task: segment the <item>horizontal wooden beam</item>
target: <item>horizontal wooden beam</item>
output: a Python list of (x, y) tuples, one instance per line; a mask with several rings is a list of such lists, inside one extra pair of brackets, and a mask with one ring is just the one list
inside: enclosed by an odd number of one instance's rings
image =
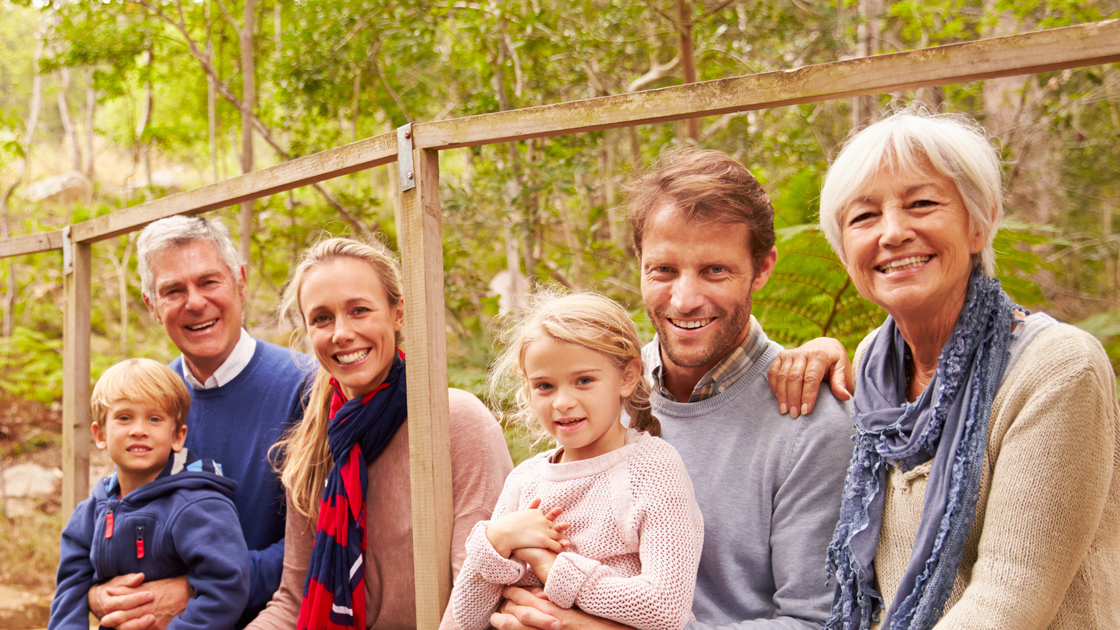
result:
[[(415, 147), (440, 150), (721, 114), (878, 93), (1101, 64), (1120, 60), (1120, 19), (952, 45), (809, 66), (800, 69), (731, 78), (661, 89), (413, 125)], [(72, 226), (74, 242), (95, 242), (133, 231), (157, 219), (180, 214), (195, 214), (232, 205), (392, 162), (397, 158), (396, 135), (390, 132), (196, 189), (135, 206)], [(0, 258), (61, 248), (58, 231), (0, 241)]]
[(62, 249), (62, 230), (54, 230), (0, 240), (0, 258), (18, 256)]
[(72, 237), (75, 242), (95, 242), (131, 232), (159, 219), (179, 214), (194, 214), (229, 206), (385, 164), (396, 160), (396, 132), (390, 132), (293, 160), (278, 165), (111, 213), (73, 226)]
[(717, 80), (660, 89), (413, 125), (415, 147), (439, 150), (721, 114), (878, 93), (1048, 71), (1120, 61), (1120, 19), (1024, 34), (816, 65), (790, 70)]
[[(158, 199), (73, 225), (71, 234), (74, 242), (92, 243), (131, 232), (161, 218), (183, 214), (191, 215), (229, 206), (396, 161), (396, 133), (392, 132), (365, 139), (209, 185)], [(61, 230), (0, 240), (0, 258), (61, 249)]]

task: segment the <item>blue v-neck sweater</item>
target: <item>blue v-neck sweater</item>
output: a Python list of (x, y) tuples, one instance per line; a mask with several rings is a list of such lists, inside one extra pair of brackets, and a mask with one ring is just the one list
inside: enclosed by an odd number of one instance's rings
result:
[[(225, 476), (236, 481), (238, 485), (233, 497), (240, 519), (241, 528), (250, 553), (250, 598), (242, 622), (252, 619), (265, 605), (279, 586), (283, 562), (283, 540), (285, 528), (285, 494), (279, 479), (268, 461), (268, 451), (286, 429), (303, 416), (303, 392), (308, 389), (314, 370), (313, 359), (288, 349), (257, 340), (254, 354), (248, 365), (230, 382), (217, 388), (196, 389), (187, 384), (192, 400), (188, 421), (187, 448), (205, 454), (222, 465)], [(178, 357), (169, 366), (182, 376), (182, 358)]]

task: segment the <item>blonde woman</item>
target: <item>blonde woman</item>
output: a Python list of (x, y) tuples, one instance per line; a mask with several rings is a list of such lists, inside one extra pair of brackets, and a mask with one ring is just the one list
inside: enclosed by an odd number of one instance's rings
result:
[[(331, 238), (307, 249), (284, 290), (281, 312), (306, 342), (320, 366), (303, 421), (287, 434), (273, 449), (288, 501), (284, 569), (280, 587), (263, 613), (248, 627), (256, 629), (325, 628), (412, 628), (416, 626), (404, 354), (399, 350), (404, 314), (398, 265), (384, 248), (345, 238)], [(499, 425), (478, 398), (459, 390), (449, 390), (454, 517), (451, 567), (456, 574), (464, 558), (464, 540), (476, 522), (488, 517), (512, 465)]]

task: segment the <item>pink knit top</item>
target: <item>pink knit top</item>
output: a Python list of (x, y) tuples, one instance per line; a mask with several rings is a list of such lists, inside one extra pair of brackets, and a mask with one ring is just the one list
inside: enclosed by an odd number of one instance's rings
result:
[[(570, 548), (556, 558), (543, 589), (551, 602), (566, 609), (575, 606), (587, 613), (640, 629), (680, 629), (690, 620), (695, 579), (703, 541), (703, 522), (687, 472), (676, 450), (663, 440), (630, 429), (624, 447), (592, 459), (560, 464), (550, 463), (557, 451), (542, 453), (521, 464), (508, 476), (492, 518), (527, 508), (535, 498), (541, 498), (541, 511), (564, 508), (558, 521), (569, 523)], [(504, 585), (537, 586), (541, 583), (522, 560), (500, 556), (486, 538), (487, 520), (475, 524), (466, 544), (467, 555), (451, 596), (455, 620), (462, 630), (487, 629)]]

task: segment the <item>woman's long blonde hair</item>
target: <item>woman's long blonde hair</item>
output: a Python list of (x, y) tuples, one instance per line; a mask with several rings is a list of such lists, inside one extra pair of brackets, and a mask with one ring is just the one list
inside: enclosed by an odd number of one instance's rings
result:
[[(333, 390), (330, 384), (330, 374), (320, 367), (314, 381), (302, 421), (286, 431), (282, 437), (270, 450), (270, 458), (296, 510), (312, 522), (316, 519), (319, 500), (326, 478), (334, 463), (328, 447), (329, 408)], [(293, 342), (310, 353), (307, 341), (306, 326), (300, 302), (300, 292), (308, 272), (317, 266), (343, 259), (353, 259), (365, 262), (374, 270), (386, 291), (388, 304), (392, 307), (400, 304), (402, 297), (399, 265), (387, 248), (379, 243), (368, 243), (346, 238), (332, 238), (316, 243), (304, 252), (297, 267), (285, 286), (280, 307), (281, 320), (294, 328)], [(398, 330), (396, 341), (398, 348), (402, 341), (402, 334)], [(341, 285), (348, 281), (341, 277), (338, 281)]]
[(602, 353), (621, 371), (634, 361), (638, 361), (639, 373), (638, 382), (632, 394), (624, 400), (624, 408), (630, 418), (630, 427), (656, 436), (660, 434), (660, 423), (652, 414), (650, 400), (650, 385), (644, 374), (641, 356), (641, 345), (635, 325), (627, 312), (615, 301), (595, 293), (562, 294), (556, 290), (546, 289), (533, 294), (524, 316), (501, 335), (505, 349), (493, 366), (489, 378), (491, 396), (495, 401), (512, 398), (515, 408), (506, 416), (536, 434), (546, 436), (530, 405), (530, 387), (525, 373), (524, 362), (527, 349), (531, 343), (546, 336), (561, 341), (575, 344)]

